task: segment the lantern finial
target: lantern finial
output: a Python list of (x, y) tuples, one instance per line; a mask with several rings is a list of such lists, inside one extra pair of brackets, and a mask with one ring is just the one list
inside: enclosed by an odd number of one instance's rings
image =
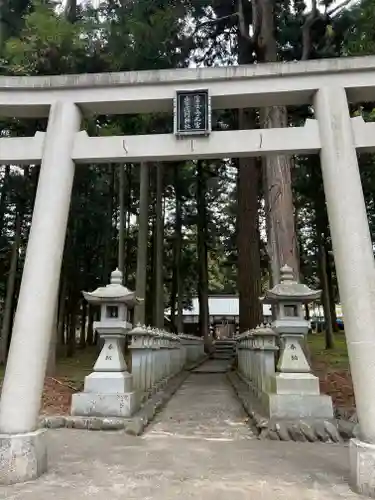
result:
[(123, 279), (123, 275), (121, 271), (117, 268), (111, 274), (111, 276), (110, 283), (114, 285), (120, 284), (121, 286)]

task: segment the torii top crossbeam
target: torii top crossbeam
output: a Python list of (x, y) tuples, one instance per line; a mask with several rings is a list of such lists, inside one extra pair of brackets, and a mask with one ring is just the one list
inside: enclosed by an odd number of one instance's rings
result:
[(74, 75), (23, 77), (0, 77), (0, 116), (35, 117), (48, 116), (50, 104), (57, 100), (70, 100), (76, 103), (84, 113), (121, 114), (160, 112), (171, 112), (176, 89), (192, 90), (203, 87), (209, 88), (212, 99), (212, 108), (223, 109), (278, 105), (309, 104), (315, 92), (320, 88), (328, 86), (340, 86), (346, 89), (349, 101), (375, 101), (375, 56), (354, 58), (324, 59), (311, 61), (205, 68), (199, 68)]

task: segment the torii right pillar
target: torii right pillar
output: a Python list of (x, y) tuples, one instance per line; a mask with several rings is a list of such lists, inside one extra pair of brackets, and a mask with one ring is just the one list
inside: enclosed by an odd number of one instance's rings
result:
[(339, 288), (345, 322), (345, 331), (360, 430), (360, 439), (353, 439), (350, 444), (351, 487), (357, 492), (375, 498), (375, 305), (374, 301), (375, 273), (373, 250), (367, 216), (346, 92), (344, 88), (335, 86), (327, 86), (317, 91), (314, 101), (314, 108), (319, 125), (321, 144), (321, 166)]

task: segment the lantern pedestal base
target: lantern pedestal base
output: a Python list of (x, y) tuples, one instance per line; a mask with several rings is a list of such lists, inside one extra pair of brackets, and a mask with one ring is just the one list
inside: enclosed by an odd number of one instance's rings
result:
[(81, 393), (73, 394), (72, 399), (71, 414), (75, 416), (106, 417), (118, 417), (125, 418), (130, 417), (136, 412), (140, 405), (138, 394), (135, 392), (109, 394), (101, 393), (95, 393), (83, 392)]
[(310, 373), (277, 373), (271, 380), (271, 391), (279, 395), (287, 394), (310, 395), (320, 395), (320, 386), (318, 377), (315, 376)]
[(133, 392), (133, 376), (127, 372), (94, 372), (85, 377), (84, 390), (85, 393), (100, 393), (106, 394), (129, 393)]
[(262, 392), (260, 398), (263, 411), (269, 418), (276, 417), (282, 419), (301, 419), (305, 418), (330, 420), (334, 418), (332, 401), (331, 397), (326, 395), (300, 394), (282, 394), (266, 393)]

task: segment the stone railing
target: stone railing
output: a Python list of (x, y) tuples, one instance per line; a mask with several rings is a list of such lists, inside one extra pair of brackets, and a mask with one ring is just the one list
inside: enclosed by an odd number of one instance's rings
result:
[(277, 334), (269, 327), (263, 326), (245, 332), (236, 337), (237, 343), (237, 348), (238, 370), (241, 376), (250, 382), (252, 387), (256, 393), (267, 392), (271, 391), (271, 384), (275, 375), (276, 359), (278, 348), (276, 343), (277, 339)]
[(190, 335), (181, 334), (179, 337), (181, 343), (186, 353), (186, 364), (189, 365), (193, 364), (197, 362), (203, 358), (205, 354), (204, 349), (204, 343), (202, 338)]
[(167, 380), (177, 374), (193, 361), (198, 360), (203, 356), (204, 349), (202, 339), (197, 338), (184, 335), (179, 336), (165, 331), (138, 325), (127, 334), (132, 337), (130, 346), (132, 361), (132, 372), (134, 389), (142, 393), (152, 392), (160, 382)]
[[(330, 397), (320, 393), (319, 379), (311, 373), (311, 368), (306, 358), (301, 344), (304, 340), (304, 334), (294, 332), (278, 334), (270, 326), (263, 325), (243, 333), (236, 337), (237, 345), (237, 372), (240, 378), (237, 380), (231, 373), (229, 377), (249, 414), (255, 421), (261, 432), (269, 418), (273, 423), (281, 421), (290, 423), (293, 435), (293, 424), (308, 419), (316, 422), (329, 421), (333, 419), (332, 401)], [(311, 432), (306, 440), (315, 440), (319, 433), (319, 424), (308, 427)], [(323, 441), (330, 433), (326, 430), (322, 435)], [(307, 428), (304, 421), (302, 428)], [(253, 417), (259, 412), (258, 417)], [(242, 379), (241, 383), (237, 382)]]
[[(91, 374), (85, 377), (84, 390), (73, 395), (72, 400), (71, 414), (75, 416), (96, 417), (113, 417), (128, 418), (135, 414), (156, 393), (163, 393), (162, 389), (166, 390), (167, 382), (171, 381), (171, 387), (176, 389), (176, 384), (180, 378), (175, 376), (182, 372), (185, 367), (191, 367), (193, 360), (197, 365), (204, 355), (203, 339), (183, 335), (179, 336), (166, 331), (138, 325), (124, 334), (121, 329), (114, 328), (115, 332), (105, 332), (104, 339), (104, 344)], [(130, 341), (128, 345), (131, 356), (131, 362), (128, 366), (124, 358), (124, 343), (126, 336)]]

